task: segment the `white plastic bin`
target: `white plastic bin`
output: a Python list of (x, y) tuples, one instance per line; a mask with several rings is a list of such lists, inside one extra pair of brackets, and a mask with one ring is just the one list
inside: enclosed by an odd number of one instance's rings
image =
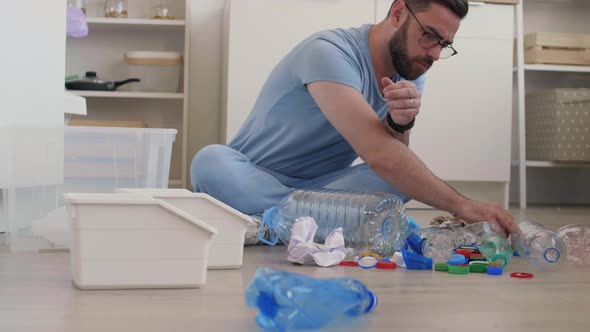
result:
[(70, 250), (71, 266), (74, 283), (81, 289), (151, 288), (190, 288), (199, 287), (206, 283), (207, 262), (212, 237), (218, 232), (215, 228), (166, 202), (142, 195), (110, 193), (112, 194), (65, 194), (65, 198), (71, 222), (72, 236), (72, 246)]
[[(0, 216), (7, 229), (9, 246), (12, 251), (35, 251), (42, 249), (62, 248), (67, 246), (62, 240), (68, 238), (66, 225), (67, 217), (64, 207), (63, 194), (78, 192), (92, 193), (103, 192), (115, 192), (117, 188), (168, 188), (172, 147), (176, 134), (176, 129), (115, 128), (103, 127), (63, 127), (63, 154), (64, 162), (61, 169), (63, 176), (60, 181), (54, 181), (46, 185), (25, 183), (21, 185), (17, 183), (7, 188), (2, 189), (2, 198)], [(30, 168), (31, 176), (37, 171), (44, 172), (51, 164), (40, 164)]]
[(162, 200), (180, 209), (218, 229), (219, 233), (212, 241), (212, 245), (209, 254), (208, 269), (234, 269), (242, 267), (245, 234), (248, 226), (253, 223), (250, 217), (238, 211), (209, 195), (202, 193), (193, 193), (184, 189), (121, 189), (119, 192), (142, 194), (158, 199)]

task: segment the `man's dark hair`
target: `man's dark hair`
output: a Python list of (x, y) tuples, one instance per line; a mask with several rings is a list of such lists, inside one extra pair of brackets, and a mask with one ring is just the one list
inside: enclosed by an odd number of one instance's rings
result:
[[(415, 12), (421, 12), (425, 11), (429, 9), (432, 3), (437, 3), (442, 5), (448, 8), (452, 11), (461, 19), (462, 19), (467, 15), (468, 11), (468, 2), (465, 0), (402, 0)], [(392, 8), (393, 4), (398, 0), (395, 0), (392, 4), (388, 13), (388, 17)]]

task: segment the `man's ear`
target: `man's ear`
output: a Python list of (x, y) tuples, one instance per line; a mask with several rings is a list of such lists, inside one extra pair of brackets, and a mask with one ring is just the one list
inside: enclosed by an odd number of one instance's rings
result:
[(407, 14), (407, 9), (404, 2), (399, 0), (398, 0), (393, 3), (393, 4), (390, 10), (388, 19), (391, 25), (397, 28), (399, 28), (407, 18), (408, 12)]

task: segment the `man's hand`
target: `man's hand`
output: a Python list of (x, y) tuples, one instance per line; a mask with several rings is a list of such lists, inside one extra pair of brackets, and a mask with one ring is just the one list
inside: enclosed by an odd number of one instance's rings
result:
[(514, 233), (519, 229), (514, 220), (513, 216), (499, 204), (482, 202), (466, 199), (457, 207), (456, 211), (450, 211), (457, 217), (469, 223), (481, 222), (483, 221), (494, 222), (501, 226), (507, 233), (506, 235)]
[(409, 81), (403, 81), (395, 83), (390, 79), (386, 77), (382, 78), (383, 94), (387, 102), (389, 113), (395, 123), (402, 126), (407, 124), (413, 120), (418, 115), (421, 104), (421, 96), (415, 84)]

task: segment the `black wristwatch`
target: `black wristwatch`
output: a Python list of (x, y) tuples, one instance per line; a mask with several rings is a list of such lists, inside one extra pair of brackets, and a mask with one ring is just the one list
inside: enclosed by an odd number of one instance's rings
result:
[(406, 131), (414, 127), (415, 121), (415, 117), (412, 121), (405, 125), (399, 125), (395, 123), (388, 112), (386, 117), (389, 127), (398, 132), (403, 134)]

